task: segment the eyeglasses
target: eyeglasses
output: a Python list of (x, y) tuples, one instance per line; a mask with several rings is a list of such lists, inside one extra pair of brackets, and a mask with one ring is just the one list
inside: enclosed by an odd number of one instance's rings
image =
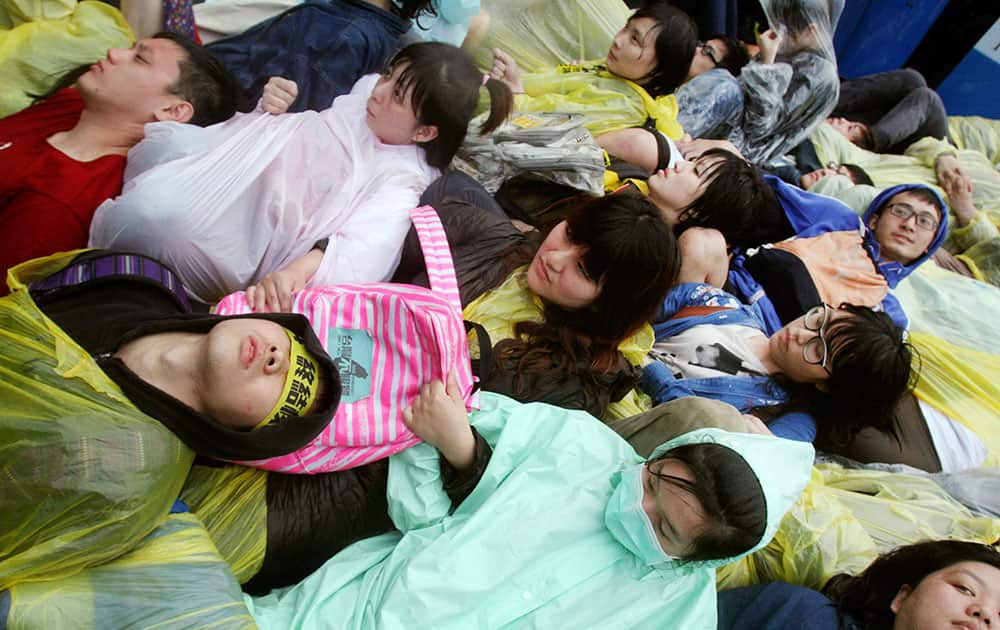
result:
[(719, 65), (720, 61), (717, 57), (716, 52), (714, 48), (710, 43), (704, 42), (698, 42), (698, 48), (701, 53), (708, 57), (716, 67)]
[(831, 308), (824, 303), (810, 309), (805, 315), (803, 323), (807, 330), (817, 332), (817, 335), (803, 345), (803, 359), (810, 364), (819, 365), (829, 373), (830, 371), (827, 365), (829, 355), (827, 342), (824, 335), (824, 329), (829, 320)]
[(885, 207), (892, 215), (905, 222), (915, 215), (917, 227), (927, 231), (934, 231), (938, 225), (938, 221), (931, 213), (925, 212), (918, 212), (908, 204), (902, 203), (891, 203)]

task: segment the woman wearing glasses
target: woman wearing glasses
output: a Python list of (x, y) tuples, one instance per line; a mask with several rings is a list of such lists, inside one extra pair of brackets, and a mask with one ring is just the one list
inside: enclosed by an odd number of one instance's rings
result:
[(675, 286), (667, 296), (658, 322), (654, 324), (656, 342), (643, 371), (642, 386), (656, 404), (688, 395), (727, 401), (745, 414), (753, 414), (747, 425), (765, 430), (756, 419), (765, 419), (768, 431), (785, 438), (816, 442), (826, 448), (845, 443), (864, 426), (886, 431), (892, 424), (893, 410), (910, 385), (912, 351), (903, 338), (903, 331), (884, 313), (846, 304), (836, 308), (822, 302), (768, 337), (756, 311), (722, 289), (703, 283), (686, 283)]

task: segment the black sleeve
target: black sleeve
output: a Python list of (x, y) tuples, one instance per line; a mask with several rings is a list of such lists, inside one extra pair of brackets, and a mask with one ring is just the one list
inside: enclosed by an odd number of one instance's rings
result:
[(464, 473), (454, 468), (443, 456), (439, 456), (443, 487), (452, 502), (452, 510), (456, 509), (468, 496), (476, 486), (487, 468), (492, 455), (492, 449), (486, 441), (473, 427), (472, 430), (475, 440), (475, 458), (472, 468)]

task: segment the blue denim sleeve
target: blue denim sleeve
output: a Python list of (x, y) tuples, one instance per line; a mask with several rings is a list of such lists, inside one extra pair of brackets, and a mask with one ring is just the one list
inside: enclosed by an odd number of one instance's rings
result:
[(677, 379), (668, 367), (662, 363), (655, 361), (644, 367), (640, 386), (652, 399), (654, 405), (695, 394), (685, 383), (683, 379)]
[(792, 440), (812, 443), (815, 439), (817, 434), (816, 424), (811, 415), (801, 412), (794, 412), (785, 414), (767, 424), (768, 428), (778, 437)]

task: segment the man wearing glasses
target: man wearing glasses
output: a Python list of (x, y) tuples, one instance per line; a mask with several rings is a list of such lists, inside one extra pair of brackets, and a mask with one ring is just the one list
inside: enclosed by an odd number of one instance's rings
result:
[(907, 265), (928, 254), (933, 243), (937, 240), (943, 240), (945, 230), (939, 230), (942, 225), (942, 205), (937, 195), (927, 188), (919, 187), (909, 189), (894, 195), (880, 207), (874, 210), (869, 210), (868, 226), (871, 230), (879, 246), (879, 255), (882, 260)]
[[(856, 214), (845, 206), (827, 204), (822, 218), (798, 230), (797, 237), (749, 251), (733, 258), (727, 277), (736, 295), (755, 305), (765, 322), (769, 334), (821, 302), (832, 304), (848, 303), (885, 310), (899, 326), (906, 327), (909, 321), (892, 291), (898, 283), (931, 257), (943, 245), (947, 232), (947, 207), (935, 191), (924, 185), (911, 184), (892, 187), (878, 195), (866, 210), (860, 224)], [(806, 191), (785, 193), (781, 200), (787, 212), (808, 213), (821, 198)]]

